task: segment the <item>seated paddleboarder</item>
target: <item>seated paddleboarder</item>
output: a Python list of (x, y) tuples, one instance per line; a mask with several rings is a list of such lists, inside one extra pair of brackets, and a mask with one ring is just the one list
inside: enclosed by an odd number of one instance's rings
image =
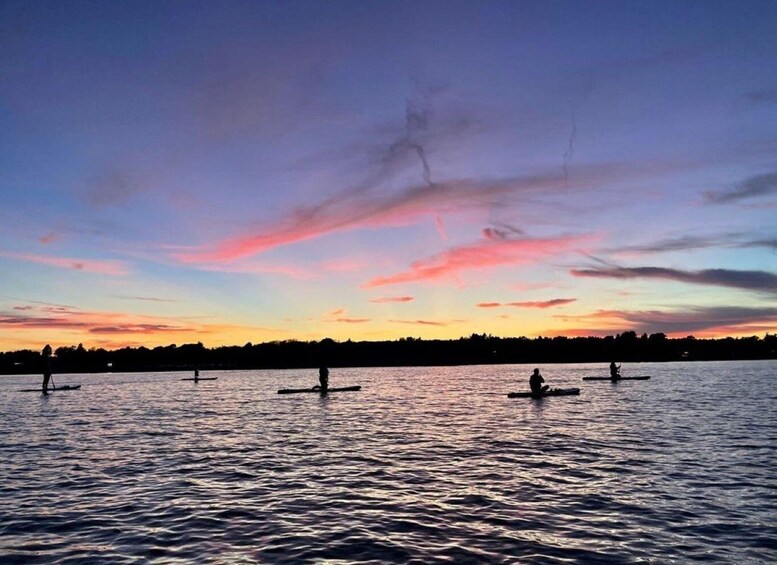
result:
[(612, 380), (616, 380), (621, 378), (621, 376), (619, 372), (620, 368), (620, 365), (616, 366), (613, 360), (610, 365), (609, 370), (610, 368), (610, 377)]
[(322, 366), (319, 369), (319, 380), (320, 384), (313, 387), (314, 390), (319, 390), (323, 393), (326, 393), (328, 389), (328, 382), (329, 372), (328, 368)]
[(51, 369), (51, 361), (50, 357), (52, 353), (52, 347), (48, 344), (42, 349), (43, 365), (43, 374), (42, 393), (47, 396), (48, 392), (48, 386), (51, 379), (52, 374)]
[(542, 385), (545, 381), (541, 375), (538, 368), (535, 368), (529, 380), (530, 388), (533, 396), (538, 397), (542, 396), (543, 393), (548, 390), (549, 386), (547, 385)]

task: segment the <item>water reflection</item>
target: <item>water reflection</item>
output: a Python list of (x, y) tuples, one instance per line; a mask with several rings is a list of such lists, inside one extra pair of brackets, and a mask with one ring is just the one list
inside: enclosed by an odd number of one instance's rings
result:
[[(532, 366), (357, 369), (337, 369), (332, 386), (364, 385), (360, 392), (277, 396), (278, 388), (310, 387), (311, 371), (219, 372), (219, 380), (181, 388), (178, 374), (82, 375), (67, 378), (85, 385), (80, 392), (37, 398), (11, 392), (27, 382), (26, 376), (1, 379), (0, 554), (16, 562), (136, 562), (154, 555), (163, 561), (292, 561), (341, 560), (576, 562), (685, 561), (703, 558), (725, 562), (770, 561), (775, 533), (772, 508), (777, 422), (773, 404), (774, 361), (742, 364), (673, 364), (644, 366), (652, 380), (583, 384), (581, 378), (601, 368), (591, 365), (545, 365), (541, 370), (553, 387), (582, 387), (580, 397), (507, 399), (506, 392), (525, 388)], [(745, 370), (750, 384), (744, 391), (730, 375)]]

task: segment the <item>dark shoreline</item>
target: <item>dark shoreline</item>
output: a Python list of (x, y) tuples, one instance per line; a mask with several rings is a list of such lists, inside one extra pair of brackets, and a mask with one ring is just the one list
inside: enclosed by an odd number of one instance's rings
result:
[[(286, 369), (316, 368), (322, 365), (337, 367), (461, 366), (536, 363), (617, 363), (777, 359), (777, 335), (767, 333), (765, 337), (698, 339), (691, 336), (671, 339), (660, 333), (640, 336), (630, 331), (614, 336), (599, 337), (503, 338), (480, 334), (454, 340), (425, 340), (417, 338), (404, 338), (393, 341), (337, 342), (328, 338), (317, 342), (285, 341), (206, 348), (203, 343), (161, 346), (150, 349), (143, 347), (113, 350), (85, 349), (82, 345), (56, 348), (53, 369), (55, 373), (155, 372), (168, 371)], [(0, 353), (0, 375), (41, 374), (43, 364), (41, 353), (29, 350)]]

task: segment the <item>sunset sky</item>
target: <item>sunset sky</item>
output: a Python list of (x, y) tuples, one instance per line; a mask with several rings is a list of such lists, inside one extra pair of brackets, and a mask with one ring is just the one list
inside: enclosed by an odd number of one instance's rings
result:
[(43, 2), (25, 0), (0, 3), (0, 350), (68, 345), (112, 348), (202, 341), (206, 346), (277, 340), (452, 338), (483, 332), (499, 336), (612, 335), (626, 330), (695, 337), (758, 335), (777, 331), (777, 2), (403, 2), (399, 1)]

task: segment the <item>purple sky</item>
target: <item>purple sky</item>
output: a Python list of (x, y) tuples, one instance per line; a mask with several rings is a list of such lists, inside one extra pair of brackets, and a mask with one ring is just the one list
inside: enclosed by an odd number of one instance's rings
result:
[(757, 335), (777, 331), (777, 8), (774, 2), (72, 2), (4, 1), (0, 6), (0, 350), (70, 344), (110, 347), (201, 341), (211, 345), (290, 339), (448, 338), (484, 332), (496, 335), (603, 335), (629, 330), (684, 335)]

